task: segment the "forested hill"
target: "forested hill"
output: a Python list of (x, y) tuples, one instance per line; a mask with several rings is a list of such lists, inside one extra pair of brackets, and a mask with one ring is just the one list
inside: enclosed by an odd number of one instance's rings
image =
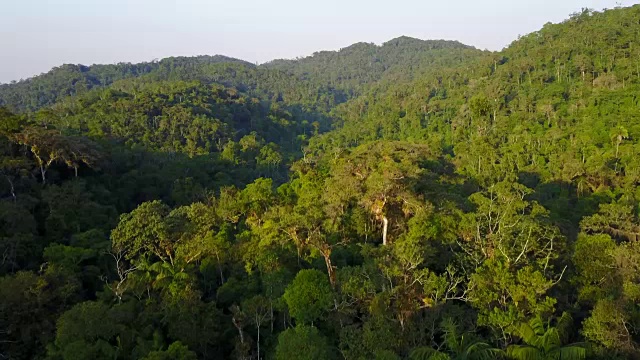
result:
[(364, 85), (378, 81), (385, 72), (394, 71), (408, 77), (424, 66), (444, 65), (465, 57), (481, 53), (457, 42), (443, 41), (425, 41), (404, 37), (386, 43), (381, 47), (370, 44), (355, 44), (339, 52), (323, 52), (301, 60), (276, 61), (259, 66), (244, 61), (223, 56), (173, 57), (151, 62), (135, 64), (124, 63), (115, 65), (64, 65), (42, 75), (15, 83), (0, 85), (0, 106), (5, 106), (14, 111), (37, 110), (70, 96), (81, 95), (95, 87), (107, 87), (119, 80), (143, 77), (148, 81), (168, 80), (199, 81), (206, 83), (217, 83), (242, 89), (247, 88), (260, 90), (261, 95), (277, 96), (293, 87), (306, 87), (304, 93), (318, 89), (323, 95), (335, 98), (335, 100), (322, 100), (327, 109), (338, 103), (345, 101)]
[(259, 66), (223, 57), (172, 58), (136, 65), (63, 66), (39, 77), (0, 87), (0, 158), (0, 359), (243, 359), (378, 360), (469, 359), (640, 359), (640, 59), (640, 6), (596, 12), (587, 9), (518, 39), (501, 52), (485, 52), (454, 42), (397, 38), (380, 46), (364, 43), (296, 60), (280, 60)]
[(134, 64), (128, 63), (123, 63), (112, 65), (94, 65), (90, 66), (67, 64), (53, 69), (45, 74), (10, 84), (0, 84), (0, 106), (5, 106), (16, 111), (36, 110), (44, 106), (50, 105), (67, 96), (82, 94), (95, 87), (105, 87), (120, 79), (138, 77), (146, 74), (159, 72), (164, 73), (170, 72), (177, 68), (193, 69), (195, 67), (211, 64), (222, 63), (234, 63), (252, 66), (252, 64), (244, 61), (219, 55), (213, 56), (183, 57), (172, 57), (157, 61)]
[[(468, 175), (489, 184), (510, 174), (534, 174), (538, 180), (563, 182), (581, 188), (588, 187), (593, 191), (621, 182), (634, 183), (628, 176), (634, 176), (636, 143), (626, 141), (640, 136), (637, 90), (640, 85), (640, 40), (638, 36), (640, 6), (600, 13), (585, 11), (574, 14), (562, 24), (548, 24), (541, 30), (518, 39), (502, 52), (489, 54), (476, 61), (448, 67), (431, 69), (413, 81), (374, 85), (367, 94), (352, 100), (338, 109), (345, 124), (339, 130), (313, 140), (323, 147), (331, 146), (348, 147), (376, 139), (416, 141), (429, 144), (454, 157)], [(537, 180), (527, 185), (540, 184)], [(609, 170), (611, 163), (618, 164)]]
[(427, 41), (404, 36), (386, 42), (380, 46), (369, 43), (358, 43), (336, 51), (323, 51), (315, 53), (311, 56), (295, 60), (277, 60), (264, 64), (263, 67), (279, 69), (295, 75), (300, 78), (322, 83), (344, 90), (351, 95), (357, 94), (368, 84), (374, 83), (391, 74), (396, 76), (403, 76), (408, 79), (422, 68), (449, 66), (468, 57), (476, 56), (482, 52), (456, 41), (432, 40)]

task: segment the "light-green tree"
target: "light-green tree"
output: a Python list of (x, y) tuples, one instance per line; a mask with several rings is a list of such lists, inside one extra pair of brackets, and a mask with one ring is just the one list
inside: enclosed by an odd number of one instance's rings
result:
[(278, 343), (275, 352), (275, 360), (329, 360), (334, 358), (331, 348), (326, 338), (314, 326), (299, 325), (294, 328), (287, 329), (278, 336)]
[(299, 271), (294, 279), (285, 291), (284, 297), (290, 313), (293, 318), (301, 324), (311, 324), (325, 314), (326, 314), (333, 304), (333, 293), (329, 282), (326, 276), (320, 271), (313, 269)]

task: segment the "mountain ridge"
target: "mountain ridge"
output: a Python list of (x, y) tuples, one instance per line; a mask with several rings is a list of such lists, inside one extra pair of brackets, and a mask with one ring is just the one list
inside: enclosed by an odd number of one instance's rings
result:
[[(403, 61), (419, 60), (430, 52), (447, 49), (474, 49), (458, 42), (435, 40), (422, 40), (406, 37), (400, 37), (391, 40), (380, 46), (364, 43), (357, 43), (339, 51), (325, 51), (316, 53), (311, 56), (294, 60), (277, 60), (259, 65), (222, 55), (207, 55), (188, 57), (169, 57), (157, 61), (136, 63), (100, 64), (88, 66), (79, 64), (67, 64), (56, 67), (46, 73), (14, 83), (0, 85), (0, 106), (4, 105), (15, 111), (36, 110), (43, 106), (51, 105), (61, 98), (82, 93), (96, 87), (106, 87), (119, 80), (174, 73), (180, 78), (180, 73), (190, 73), (195, 68), (207, 72), (211, 66), (226, 64), (264, 71), (283, 71), (300, 79), (320, 82), (327, 86), (335, 86), (336, 79), (305, 78), (302, 73), (309, 72), (304, 69), (306, 63), (311, 62), (310, 66), (317, 62), (328, 64), (337, 59), (343, 59), (347, 67), (369, 61), (367, 54), (354, 52), (358, 49), (372, 52), (371, 56), (379, 57), (373, 77), (358, 71), (354, 74), (349, 71), (338, 76), (363, 78), (350, 86), (355, 87), (378, 80), (381, 75), (389, 67)], [(401, 54), (411, 54), (412, 59), (400, 59)], [(398, 58), (394, 58), (393, 51), (398, 51)], [(351, 87), (343, 90), (352, 93)], [(328, 55), (332, 59), (325, 59)], [(222, 81), (226, 80), (223, 74)]]
[(291, 58), (275, 58), (256, 65), (256, 64), (249, 61), (221, 54), (205, 55), (179, 56), (171, 56), (163, 58), (140, 62), (122, 61), (115, 63), (95, 63), (90, 65), (78, 63), (65, 63), (55, 66), (46, 72), (20, 79), (13, 80), (5, 83), (0, 83), (0, 86), (13, 85), (20, 83), (31, 81), (35, 78), (39, 78), (59, 69), (67, 67), (74, 67), (80, 69), (84, 69), (80, 72), (85, 72), (90, 71), (92, 67), (113, 67), (129, 65), (137, 65), (152, 64), (170, 60), (183, 59), (190, 59), (203, 60), (208, 58), (212, 59), (209, 63), (227, 62), (232, 63), (243, 63), (249, 66), (263, 66), (273, 62), (286, 61), (284, 62), (296, 61), (313, 56), (319, 53), (334, 53), (342, 51), (361, 44), (372, 45), (376, 47), (382, 47), (391, 43), (408, 42), (422, 42), (426, 43), (433, 42), (448, 41), (454, 43), (458, 43), (461, 47), (474, 48), (473, 46), (464, 44), (454, 40), (428, 39), (421, 39), (404, 35), (402, 35), (384, 42), (379, 45), (367, 42), (357, 42), (338, 50), (319, 50), (310, 55)]

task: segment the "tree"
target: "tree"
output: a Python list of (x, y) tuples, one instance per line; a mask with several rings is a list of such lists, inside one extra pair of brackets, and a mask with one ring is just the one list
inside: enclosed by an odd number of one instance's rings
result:
[(79, 301), (82, 285), (75, 276), (68, 271), (51, 266), (46, 268), (40, 275), (29, 271), (21, 271), (0, 278), (0, 340), (0, 354), (9, 358), (28, 359), (43, 356), (45, 351), (45, 345), (51, 342), (55, 337), (55, 325), (62, 313), (75, 303)]
[(120, 327), (112, 318), (109, 307), (103, 303), (91, 301), (78, 304), (61, 316), (58, 321), (55, 342), (55, 347), (52, 351), (63, 359), (67, 360), (76, 359), (113, 359), (119, 352), (116, 339), (120, 331)]
[(332, 169), (328, 187), (329, 205), (335, 208), (338, 215), (344, 213), (345, 207), (354, 202), (365, 208), (379, 221), (382, 228), (381, 232), (383, 245), (388, 243), (389, 225), (393, 226), (394, 221), (399, 223), (405, 218), (413, 214), (421, 202), (413, 191), (415, 186), (420, 182), (423, 171), (420, 165), (430, 157), (430, 152), (427, 146), (401, 142), (374, 142), (357, 147), (349, 154), (340, 159)]
[(615, 154), (616, 162), (616, 172), (617, 170), (617, 166), (619, 159), (619, 147), (623, 140), (628, 139), (629, 135), (629, 134), (626, 128), (622, 126), (617, 127), (611, 131), (610, 136), (615, 145), (616, 150)]
[(584, 344), (576, 343), (567, 345), (563, 345), (570, 335), (568, 332), (572, 324), (572, 320), (568, 313), (563, 313), (555, 327), (546, 326), (540, 317), (536, 317), (527, 323), (521, 323), (517, 333), (525, 343), (524, 345), (510, 345), (507, 349), (507, 354), (511, 357), (518, 360), (540, 359), (549, 360), (559, 360), (563, 359), (576, 360), (581, 360), (586, 358), (586, 349)]
[(434, 349), (429, 347), (420, 347), (413, 350), (410, 355), (410, 360), (449, 360), (451, 359), (449, 355), (443, 352)]
[(582, 333), (584, 334), (585, 338), (594, 343), (603, 346), (609, 352), (619, 353), (626, 356), (631, 357), (637, 356), (639, 347), (636, 341), (634, 341), (634, 331), (632, 327), (632, 320), (626, 306), (625, 301), (605, 299), (597, 302), (591, 312), (591, 316), (584, 321)]
[(619, 292), (617, 288), (617, 273), (611, 270), (615, 268), (615, 262), (614, 253), (616, 245), (609, 235), (604, 234), (592, 235), (588, 235), (580, 233), (576, 242), (573, 257), (573, 262), (576, 268), (577, 276), (574, 281), (578, 287), (579, 295), (579, 300), (590, 303), (594, 302), (609, 295), (617, 294)]
[(95, 143), (84, 137), (76, 137), (72, 138), (67, 138), (65, 151), (62, 159), (68, 167), (73, 168), (75, 177), (78, 177), (78, 170), (81, 164), (83, 164), (93, 169), (99, 169), (99, 165), (103, 160), (103, 154)]
[(287, 304), (291, 316), (302, 324), (311, 324), (331, 308), (333, 301), (333, 297), (331, 287), (327, 278), (322, 272), (314, 269), (300, 270), (294, 279), (285, 291), (284, 298)]
[(257, 165), (266, 169), (265, 173), (272, 177), (277, 174), (275, 170), (279, 167), (283, 160), (282, 155), (279, 150), (277, 145), (273, 143), (269, 143), (261, 148), (259, 154), (256, 159)]
[(260, 329), (264, 322), (266, 322), (269, 317), (270, 313), (270, 304), (269, 299), (261, 295), (257, 295), (253, 297), (244, 301), (242, 305), (242, 310), (247, 316), (250, 322), (256, 327), (257, 335), (256, 343), (257, 349), (257, 354), (259, 360), (260, 358)]
[(428, 347), (422, 347), (412, 350), (410, 357), (411, 360), (480, 360), (499, 359), (505, 357), (502, 350), (494, 348), (485, 342), (480, 341), (473, 333), (460, 333), (458, 326), (451, 318), (446, 318), (441, 325), (444, 332), (444, 345), (448, 351), (447, 353)]
[(144, 358), (142, 360), (197, 360), (197, 354), (192, 351), (190, 351), (188, 347), (178, 341), (171, 344), (166, 350), (160, 351), (152, 351)]
[(294, 328), (287, 329), (278, 336), (278, 343), (276, 347), (275, 360), (329, 360), (334, 358), (333, 354), (327, 341), (314, 326), (299, 325)]
[(99, 229), (108, 232), (117, 222), (117, 213), (116, 209), (101, 202), (109, 203), (103, 199), (98, 200), (88, 188), (91, 184), (84, 179), (74, 179), (71, 181), (67, 181), (59, 185), (50, 185), (42, 191), (43, 206), (47, 208), (47, 216), (45, 220), (46, 231), (48, 239), (59, 242), (76, 234), (95, 229)]
[(487, 135), (490, 129), (491, 121), (491, 113), (495, 110), (490, 101), (484, 94), (478, 94), (470, 99), (469, 104), (470, 109), (473, 116), (474, 122), (480, 135)]
[(607, 234), (616, 239), (623, 241), (633, 241), (640, 237), (640, 226), (634, 211), (635, 206), (632, 202), (621, 200), (599, 205), (598, 212), (590, 216), (585, 217), (581, 220), (580, 225), (583, 231), (588, 234)]
[(585, 82), (585, 77), (586, 73), (591, 71), (592, 65), (593, 67), (592, 61), (589, 57), (584, 54), (579, 54), (574, 58), (573, 62), (576, 67), (580, 72), (581, 73), (582, 81)]
[(154, 287), (171, 295), (177, 298), (181, 297), (183, 295), (189, 295), (189, 291), (186, 290), (192, 280), (188, 273), (185, 272), (185, 264), (178, 262), (174, 264), (167, 262), (156, 262), (148, 269), (154, 274), (153, 283)]
[(15, 132), (20, 130), (21, 124), (20, 117), (14, 114), (10, 111), (4, 106), (0, 106), (0, 134), (7, 135)]
[(476, 265), (487, 259), (503, 258), (511, 265), (519, 266), (523, 264), (537, 264), (547, 269), (550, 263), (557, 255), (557, 249), (562, 247), (564, 240), (559, 231), (549, 220), (548, 211), (535, 201), (528, 201), (526, 197), (534, 191), (521, 184), (503, 181), (489, 187), (486, 191), (475, 193), (470, 196), (469, 200), (476, 205), (476, 211), (467, 215), (462, 224), (462, 241), (457, 242), (471, 258)]
[(167, 220), (171, 222), (171, 226), (178, 229), (177, 240), (175, 247), (175, 255), (180, 258), (183, 263), (190, 264), (208, 257), (213, 257), (217, 263), (221, 285), (225, 282), (223, 270), (224, 261), (229, 256), (228, 252), (230, 249), (230, 224), (224, 222), (219, 214), (224, 211), (221, 203), (216, 203), (214, 198), (214, 203), (210, 205), (206, 205), (202, 203), (194, 203), (187, 206), (183, 206), (173, 210)]
[(505, 342), (508, 338), (508, 334), (518, 329), (520, 323), (528, 318), (552, 314), (556, 300), (546, 294), (555, 283), (548, 279), (540, 272), (529, 266), (518, 269), (511, 268), (505, 261), (495, 261), (488, 260), (471, 276), (469, 296), (472, 305), (479, 310), (478, 324), (492, 327)]
[(38, 165), (42, 183), (45, 184), (46, 180), (46, 174), (49, 169), (54, 163), (59, 162), (65, 163), (69, 167), (74, 169), (75, 176), (77, 177), (80, 164), (84, 164), (93, 168), (97, 168), (102, 158), (102, 154), (98, 149), (96, 144), (86, 138), (81, 137), (73, 138), (62, 135), (59, 130), (49, 129), (37, 127), (26, 127), (21, 132), (10, 135), (17, 143), (28, 147), (35, 158)]
[(279, 189), (282, 195), (279, 206), (272, 207), (265, 215), (265, 221), (258, 230), (259, 235), (264, 238), (277, 241), (281, 246), (288, 247), (293, 240), (300, 260), (308, 251), (310, 257), (321, 256), (325, 263), (328, 277), (332, 288), (336, 287), (335, 267), (332, 262), (332, 254), (335, 249), (348, 243), (350, 239), (340, 232), (339, 223), (330, 217), (326, 210), (326, 202), (323, 196), (325, 191), (324, 178), (320, 173), (310, 170)]
[(220, 350), (224, 343), (223, 332), (227, 330), (228, 318), (223, 313), (221, 309), (217, 307), (215, 302), (206, 302), (201, 299), (202, 295), (192, 283), (182, 284), (174, 289), (174, 295), (163, 297), (161, 309), (152, 312), (158, 315), (162, 328), (166, 330), (167, 337), (175, 341), (179, 341), (201, 357), (215, 356)]
[(113, 230), (111, 235), (113, 248), (118, 252), (122, 251), (127, 259), (134, 259), (148, 253), (154, 255), (161, 261), (167, 261), (173, 264), (175, 255), (175, 241), (171, 235), (170, 227), (166, 220), (170, 210), (168, 206), (159, 201), (145, 202), (128, 214), (123, 214), (117, 227)]
[(33, 257), (37, 251), (37, 222), (33, 215), (28, 208), (12, 201), (4, 201), (0, 203), (0, 236), (0, 273), (13, 272), (22, 269), (26, 264), (29, 258)]
[(482, 341), (472, 333), (460, 333), (458, 326), (451, 318), (448, 318), (443, 321), (442, 325), (444, 333), (444, 343), (451, 354), (451, 358), (455, 360), (474, 360), (499, 359), (503, 357), (504, 353), (499, 349), (493, 347), (487, 343)]
[(13, 138), (18, 144), (27, 146), (35, 158), (38, 165), (42, 183), (45, 184), (46, 180), (46, 174), (51, 165), (67, 156), (64, 138), (58, 130), (44, 129), (37, 127), (25, 128), (22, 132), (13, 135)]

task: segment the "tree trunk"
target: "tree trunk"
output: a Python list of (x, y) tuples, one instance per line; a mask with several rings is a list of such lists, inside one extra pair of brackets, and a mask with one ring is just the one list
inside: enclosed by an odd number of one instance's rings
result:
[(273, 302), (274, 301), (270, 300), (270, 326), (271, 334), (273, 334), (274, 328), (274, 315), (273, 306)]
[(387, 246), (387, 240), (388, 224), (388, 220), (386, 216), (383, 216), (383, 235), (383, 245)]
[(242, 345), (243, 343), (243, 346), (245, 341), (244, 337), (244, 334), (242, 330), (242, 327), (235, 317), (236, 316), (232, 317), (232, 322), (239, 332), (240, 340)]
[(260, 327), (258, 323), (257, 328), (257, 350), (258, 360), (260, 360)]
[(10, 190), (12, 197), (15, 203), (17, 201), (17, 197), (16, 197), (14, 185), (10, 178), (8, 178), (10, 177), (5, 175), (5, 177), (10, 185)]
[(225, 282), (222, 268), (219, 256), (219, 255), (216, 251), (216, 257), (221, 280), (221, 285), (225, 284), (223, 283)]
[(619, 160), (619, 156), (618, 158), (619, 152), (619, 146), (621, 142), (620, 139), (620, 137), (618, 137), (618, 140), (616, 144), (616, 160), (614, 170), (617, 174), (617, 168)]
[(330, 257), (331, 253), (331, 249), (330, 248), (322, 251), (321, 252), (325, 261), (330, 282), (332, 288), (335, 289), (336, 281), (334, 268), (331, 261)]
[(46, 181), (46, 170), (43, 165), (40, 165), (40, 170), (41, 174), (42, 184), (44, 185)]

